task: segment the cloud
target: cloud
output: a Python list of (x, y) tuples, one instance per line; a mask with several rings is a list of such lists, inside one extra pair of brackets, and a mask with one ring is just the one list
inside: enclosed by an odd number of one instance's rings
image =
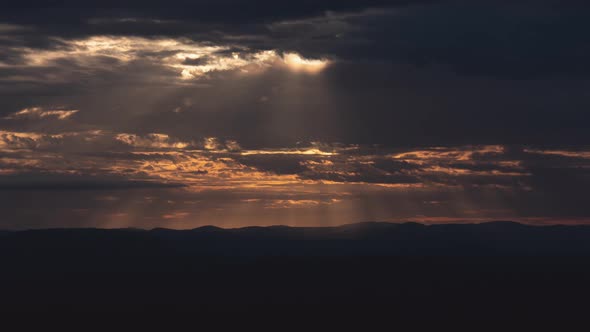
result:
[[(79, 219), (94, 225), (128, 225), (148, 227), (165, 220), (173, 227), (188, 228), (215, 220), (219, 225), (230, 226), (244, 225), (243, 214), (256, 218), (255, 224), (276, 224), (279, 217), (282, 223), (297, 225), (313, 225), (364, 220), (485, 220), (497, 219), (533, 220), (573, 220), (587, 216), (584, 192), (590, 183), (588, 160), (567, 156), (570, 152), (584, 155), (585, 150), (545, 150), (538, 147), (474, 146), (409, 149), (374, 149), (367, 146), (350, 146), (334, 144), (331, 155), (286, 154), (257, 153), (253, 150), (239, 151), (171, 148), (165, 147), (147, 149), (138, 147), (128, 151), (41, 156), (27, 150), (2, 154), (2, 169), (12, 168), (14, 173), (0, 177), (1, 194), (19, 195), (24, 192), (48, 199), (42, 192), (59, 197), (68, 197), (69, 204), (51, 199), (59, 208), (52, 212), (37, 200), (32, 211), (38, 218), (37, 226), (59, 217), (70, 221)], [(13, 213), (13, 207), (4, 205), (8, 214), (23, 222), (26, 216)], [(542, 151), (562, 153), (547, 159)], [(68, 192), (84, 193), (72, 200)], [(117, 196), (118, 200), (100, 199), (106, 196)], [(25, 166), (24, 161), (36, 162)], [(38, 213), (48, 213), (44, 218)]]
[[(59, 47), (44, 49), (33, 48), (25, 46), (11, 48), (19, 53), (21, 58), (18, 68), (24, 72), (29, 68), (57, 68), (67, 65), (63, 70), (70, 74), (73, 67), (80, 71), (92, 72), (109, 71), (119, 69), (123, 66), (143, 61), (177, 72), (178, 79), (185, 80), (205, 77), (208, 73), (239, 70), (243, 73), (257, 72), (272, 66), (281, 66), (296, 72), (316, 73), (324, 69), (328, 63), (328, 60), (312, 59), (306, 59), (296, 53), (289, 53), (281, 54), (274, 49), (260, 50), (249, 50), (244, 57), (244, 52), (225, 52), (232, 49), (231, 44), (223, 43), (216, 45), (208, 43), (192, 41), (188, 39), (158, 38), (148, 38), (132, 36), (92, 36), (81, 39), (59, 39)], [(59, 79), (68, 80), (67, 74), (63, 73)]]
[(54, 118), (60, 120), (64, 120), (69, 118), (73, 115), (80, 111), (79, 110), (57, 109), (45, 109), (41, 107), (32, 107), (28, 108), (25, 108), (19, 111), (5, 117), (4, 119), (33, 119)]
[(171, 0), (173, 1), (149, 1), (148, 3), (136, 1), (128, 2), (124, 5), (108, 5), (103, 1), (90, 1), (82, 5), (75, 1), (65, 1), (49, 6), (42, 1), (28, 1), (24, 4), (7, 7), (0, 17), (6, 21), (24, 23), (34, 23), (38, 25), (49, 25), (50, 23), (61, 22), (66, 25), (73, 24), (79, 24), (91, 18), (102, 18), (107, 22), (118, 21), (122, 23), (162, 23), (178, 21), (194, 21), (234, 23), (257, 22), (264, 22), (313, 16), (329, 11), (354, 11), (369, 7), (376, 7), (385, 5), (402, 6), (432, 2), (416, 0), (372, 0), (361, 2), (346, 0), (342, 1), (328, 0), (302, 2), (295, 6), (287, 6), (271, 1), (264, 0), (255, 4), (242, 0), (200, 1), (196, 3), (187, 3), (183, 1)]
[[(41, 154), (41, 151), (46, 152), (52, 152), (62, 154), (77, 152), (97, 150), (122, 150), (123, 144), (116, 140), (112, 132), (97, 130), (66, 131), (50, 133), (31, 131), (12, 131), (0, 130), (0, 147), (9, 150), (29, 150)], [(44, 124), (43, 127), (49, 127)]]
[(553, 150), (531, 149), (524, 149), (523, 151), (527, 153), (543, 155), (544, 156), (553, 156), (565, 158), (563, 157), (574, 159), (586, 160), (590, 159), (590, 153), (587, 151), (581, 150)]
[(191, 143), (174, 140), (174, 139), (165, 134), (151, 133), (143, 136), (132, 134), (116, 134), (115, 139), (122, 142), (135, 148), (168, 149), (181, 149), (189, 147)]
[[(191, 58), (189, 57), (185, 58), (182, 64), (188, 66), (202, 66), (207, 65), (210, 61), (214, 60), (207, 56), (201, 56), (199, 57)], [(221, 51), (218, 51), (214, 53), (218, 53)]]
[(117, 176), (102, 176), (80, 175), (43, 173), (22, 173), (10, 175), (0, 175), (0, 190), (12, 191), (15, 190), (21, 190), (30, 191), (35, 190), (56, 191), (71, 190), (75, 191), (86, 190), (124, 190), (135, 189), (158, 188), (179, 188), (184, 186), (182, 184), (174, 183), (167, 183), (143, 180), (132, 180)]
[[(522, 79), (548, 77), (586, 77), (589, 72), (585, 65), (587, 37), (580, 32), (587, 28), (588, 7), (578, 3), (563, 5), (551, 0), (502, 2), (482, 1), (475, 2), (415, 1), (365, 1), (361, 3), (350, 1), (318, 1), (286, 7), (267, 1), (253, 9), (251, 4), (241, 1), (221, 1), (224, 5), (207, 1), (196, 4), (179, 3), (178, 7), (168, 3), (106, 7), (96, 2), (83, 6), (68, 2), (48, 8), (40, 3), (32, 2), (44, 10), (18, 7), (7, 8), (0, 17), (8, 28), (1, 30), (12, 44), (6, 51), (6, 58), (14, 62), (20, 51), (32, 63), (41, 64), (36, 52), (57, 55), (67, 49), (87, 54), (89, 41), (94, 46), (110, 46), (117, 40), (138, 44), (151, 39), (156, 50), (163, 42), (183, 41), (185, 47), (191, 43), (214, 49), (212, 53), (202, 54), (194, 49), (179, 59), (177, 66), (198, 67), (196, 72), (201, 74), (216, 68), (237, 68), (242, 61), (262, 56), (266, 50), (282, 54), (299, 54), (295, 57), (287, 56), (286, 62), (310, 72), (315, 66), (298, 66), (304, 62), (296, 58), (307, 59), (308, 65), (326, 56), (352, 62), (366, 61), (449, 68), (460, 74)], [(170, 50), (152, 51), (161, 55)], [(184, 68), (187, 78), (192, 69)], [(99, 40), (110, 40), (106, 45)]]
[[(80, 219), (92, 225), (105, 223), (155, 225), (163, 218), (177, 227), (214, 219), (228, 226), (248, 220), (319, 223), (323, 217), (335, 222), (387, 218), (511, 217), (543, 218), (588, 216), (585, 191), (588, 184), (588, 112), (587, 83), (588, 69), (587, 6), (549, 1), (478, 2), (434, 1), (310, 1), (289, 6), (270, 1), (255, 4), (236, 0), (181, 2), (174, 0), (164, 3), (153, 1), (107, 6), (103, 3), (65, 1), (50, 7), (36, 0), (5, 7), (0, 14), (0, 175), (14, 177), (2, 194), (14, 220)], [(42, 189), (33, 216), (25, 217), (7, 203), (16, 194), (25, 202), (34, 188)], [(93, 188), (100, 189), (102, 180), (105, 190), (124, 191), (118, 201), (95, 200)], [(127, 193), (122, 187), (137, 188)]]
[[(5, 19), (20, 28), (6, 32), (7, 43), (0, 46), (6, 65), (0, 67), (0, 92), (4, 95), (0, 118), (8, 116), (31, 105), (67, 105), (84, 111), (74, 117), (95, 129), (136, 134), (161, 133), (178, 137), (183, 141), (197, 141), (205, 137), (236, 140), (246, 147), (291, 146), (298, 140), (313, 140), (406, 146), (485, 144), (546, 144), (548, 131), (554, 144), (588, 144), (583, 123), (588, 122), (586, 108), (590, 106), (582, 79), (585, 38), (576, 31), (583, 31), (583, 8), (560, 6), (547, 2), (509, 4), (402, 1), (342, 5), (332, 2), (287, 9), (270, 4), (268, 17), (261, 13), (235, 13), (258, 18), (252, 21), (231, 21), (223, 16), (206, 16), (217, 7), (204, 8), (202, 21), (167, 8), (145, 17), (146, 8), (131, 6), (125, 14), (101, 16), (106, 9), (92, 11), (72, 5), (70, 10), (89, 17), (58, 25), (47, 23), (56, 17), (29, 21), (17, 15)], [(544, 37), (563, 47), (546, 47)], [(187, 107), (182, 103), (187, 97), (199, 101)], [(31, 132), (37, 128), (5, 128)], [(69, 23), (77, 28), (61, 31)], [(548, 9), (557, 8), (559, 16)], [(115, 115), (120, 121), (108, 121)]]

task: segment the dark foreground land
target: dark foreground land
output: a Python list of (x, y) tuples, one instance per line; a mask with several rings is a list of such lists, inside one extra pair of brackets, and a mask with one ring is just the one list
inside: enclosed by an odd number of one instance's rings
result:
[(590, 227), (580, 226), (536, 227), (507, 222), (495, 222), (476, 225), (438, 225), (365, 223), (332, 228), (290, 228), (286, 227), (250, 228), (226, 230), (210, 227), (181, 231), (158, 229), (149, 231), (129, 229), (119, 230), (77, 229), (0, 232), (0, 317), (24, 313), (29, 317), (44, 314), (58, 315), (110, 313), (172, 314), (193, 317), (246, 317), (263, 320), (284, 316), (283, 322), (301, 322), (311, 318), (329, 318), (334, 323), (344, 323), (353, 317), (368, 322), (408, 323), (435, 326), (443, 321), (474, 322), (474, 331), (493, 324), (511, 324), (516, 321), (530, 327), (552, 322), (562, 326), (573, 322), (590, 324)]

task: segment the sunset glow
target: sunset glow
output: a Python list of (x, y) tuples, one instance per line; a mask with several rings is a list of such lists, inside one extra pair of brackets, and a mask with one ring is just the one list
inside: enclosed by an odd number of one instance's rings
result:
[(51, 4), (30, 11), (9, 7), (0, 12), (0, 193), (5, 220), (0, 228), (87, 227), (190, 228), (205, 225), (228, 227), (260, 225), (323, 226), (368, 221), (419, 221), (432, 222), (506, 220), (546, 223), (584, 222), (590, 218), (586, 192), (590, 182), (590, 143), (587, 125), (586, 60), (590, 54), (580, 28), (588, 24), (575, 10), (534, 5), (485, 7), (428, 3), (378, 4), (312, 2), (290, 6), (231, 2), (173, 2), (163, 7), (153, 3), (119, 8)]

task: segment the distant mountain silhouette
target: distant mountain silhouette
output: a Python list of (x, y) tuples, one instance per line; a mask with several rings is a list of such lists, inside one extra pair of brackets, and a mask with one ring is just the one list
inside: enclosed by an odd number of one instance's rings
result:
[(0, 248), (5, 252), (20, 248), (21, 252), (40, 250), (48, 252), (70, 248), (79, 252), (85, 250), (103, 250), (116, 249), (122, 254), (126, 252), (164, 250), (177, 253), (234, 256), (283, 255), (310, 255), (327, 256), (350, 255), (511, 255), (590, 255), (590, 226), (533, 226), (507, 221), (497, 221), (478, 224), (451, 224), (425, 225), (417, 223), (399, 223), (367, 222), (331, 227), (295, 227), (279, 226), (224, 229), (212, 226), (206, 226), (188, 230), (175, 230), (160, 228), (150, 230), (128, 229), (55, 229), (8, 232), (0, 233)]
[(451, 319), (460, 322), (470, 319), (484, 323), (521, 321), (530, 326), (548, 319), (557, 319), (561, 323), (586, 318), (587, 302), (590, 294), (590, 226), (530, 226), (512, 222), (499, 221), (480, 224), (425, 225), (417, 223), (390, 223), (370, 222), (331, 227), (292, 227), (280, 226), (227, 229), (209, 226), (188, 230), (152, 229), (56, 229), (0, 232), (0, 285), (4, 286), (0, 298), (0, 313), (17, 312), (29, 314), (36, 312), (61, 314), (65, 312), (152, 312), (157, 314), (187, 312), (193, 317), (215, 313), (226, 317), (244, 313), (246, 317), (275, 317), (291, 314), (284, 322), (303, 321), (320, 313), (322, 317), (332, 317), (331, 324), (344, 322), (343, 318), (371, 315), (373, 323), (378, 316), (388, 324), (405, 321), (426, 323), (431, 329), (438, 326), (437, 320)]

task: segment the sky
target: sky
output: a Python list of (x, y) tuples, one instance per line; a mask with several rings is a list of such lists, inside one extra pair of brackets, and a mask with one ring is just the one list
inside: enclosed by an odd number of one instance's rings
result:
[(296, 2), (227, 0), (109, 1), (22, 1), (2, 7), (0, 20), (0, 229), (23, 229), (74, 227), (187, 229), (207, 225), (230, 227), (277, 225), (326, 226), (365, 221), (444, 223), (513, 220), (533, 224), (590, 224), (590, 33), (590, 6), (583, 1), (422, 1), (418, 0), (378, 1), (321, 0)]

